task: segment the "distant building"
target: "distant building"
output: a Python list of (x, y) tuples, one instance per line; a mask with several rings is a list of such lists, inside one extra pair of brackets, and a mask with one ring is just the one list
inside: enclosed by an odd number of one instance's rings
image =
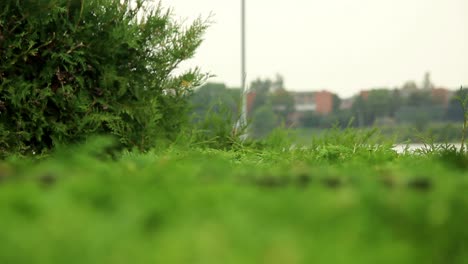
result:
[(431, 94), (433, 101), (446, 107), (447, 107), (449, 103), (449, 101), (453, 94), (453, 92), (447, 89), (443, 88), (434, 88), (431, 90)]
[(333, 94), (327, 91), (323, 91), (319, 92), (315, 93), (316, 112), (323, 115), (327, 115), (331, 113), (333, 110)]
[(330, 114), (333, 110), (333, 93), (326, 91), (321, 91), (319, 92), (292, 92), (295, 101), (295, 105), (296, 111), (301, 112), (314, 111), (318, 113), (323, 115)]
[[(300, 120), (305, 114), (310, 112), (314, 112), (321, 115), (326, 115), (330, 114), (333, 110), (333, 93), (326, 91), (312, 92), (309, 91), (305, 92), (290, 92), (294, 99), (294, 103), (295, 111), (287, 118), (291, 120), (287, 121), (292, 124), (296, 124), (300, 122)], [(256, 98), (256, 93), (251, 91), (247, 93), (247, 114), (252, 115), (254, 102)], [(284, 106), (279, 105), (275, 107), (275, 110), (284, 110)]]
[(247, 111), (247, 115), (250, 115), (252, 112), (253, 106), (256, 96), (256, 92), (250, 91), (248, 93), (247, 91), (246, 97)]
[(321, 91), (319, 92), (291, 92), (294, 98), (295, 104), (295, 112), (291, 116), (291, 122), (294, 124), (298, 124), (303, 116), (307, 113), (313, 112), (317, 113), (321, 115), (325, 115), (330, 114), (333, 110), (333, 93), (326, 91)]
[(350, 110), (352, 107), (354, 103), (355, 99), (355, 97), (351, 97), (351, 98), (342, 99), (340, 107), (340, 110)]
[(296, 111), (302, 112), (307, 111), (315, 111), (317, 106), (316, 107), (316, 103), (315, 92), (292, 92), (292, 94), (294, 98)]

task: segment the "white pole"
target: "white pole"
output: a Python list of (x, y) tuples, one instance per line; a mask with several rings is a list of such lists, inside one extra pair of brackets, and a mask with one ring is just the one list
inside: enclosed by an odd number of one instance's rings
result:
[(241, 0), (241, 90), (242, 102), (241, 123), (244, 127), (247, 123), (247, 102), (246, 75), (246, 64), (245, 59), (246, 61), (245, 42), (246, 37), (245, 28), (245, 0)]

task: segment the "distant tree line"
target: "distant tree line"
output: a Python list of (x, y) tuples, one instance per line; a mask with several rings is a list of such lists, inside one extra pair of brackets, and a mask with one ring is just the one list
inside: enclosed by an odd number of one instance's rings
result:
[[(436, 89), (430, 80), (430, 76), (427, 72), (420, 87), (413, 81), (406, 82), (401, 88), (378, 88), (365, 91), (351, 98), (343, 99), (332, 93), (333, 108), (329, 114), (322, 114), (315, 111), (304, 111), (300, 113), (299, 118), (294, 119), (297, 112), (294, 94), (285, 88), (283, 77), (279, 74), (273, 79), (267, 78), (263, 79), (258, 78), (250, 83), (247, 103), (248, 107), (248, 117), (250, 121), (250, 133), (254, 136), (262, 137), (278, 126), (314, 128), (328, 128), (335, 125), (342, 126), (366, 127), (377, 125), (382, 126), (409, 125), (421, 130), (427, 127), (429, 123), (444, 122), (459, 122), (463, 120), (463, 111), (455, 96), (467, 96), (468, 92), (464, 90), (453, 92), (443, 89)], [(208, 112), (212, 114), (220, 111), (222, 106), (235, 113), (240, 113), (241, 92), (239, 88), (231, 89), (222, 84), (209, 83), (194, 92), (191, 100), (194, 114), (199, 118)], [(239, 116), (233, 116), (233, 122)]]
[[(268, 78), (264, 79), (258, 78), (249, 84), (248, 115), (250, 129), (249, 133), (253, 136), (257, 137), (261, 137), (267, 134), (276, 127), (283, 125), (291, 125), (289, 116), (295, 111), (295, 103), (292, 94), (285, 89), (282, 75), (277, 75), (274, 80)], [(226, 85), (219, 83), (208, 83), (196, 91), (191, 98), (191, 102), (194, 122), (202, 123), (206, 116), (210, 116), (223, 115), (225, 121), (229, 121), (234, 125), (240, 115), (241, 96), (241, 92), (239, 88), (227, 88)], [(229, 115), (229, 119), (226, 119), (226, 110), (230, 111), (235, 114)]]

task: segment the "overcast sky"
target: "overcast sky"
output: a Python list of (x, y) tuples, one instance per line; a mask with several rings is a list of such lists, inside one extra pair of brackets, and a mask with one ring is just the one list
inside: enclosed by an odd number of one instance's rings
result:
[[(406, 80), (414, 80), (421, 84), (425, 72), (430, 71), (433, 82), (437, 85), (455, 89), (468, 84), (468, 0), (250, 0), (246, 0), (247, 8), (247, 82), (260, 77), (274, 77), (277, 72), (284, 76), (286, 89), (299, 91), (326, 89), (348, 97), (364, 89), (401, 86)], [(240, 85), (240, 0), (162, 0), (163, 7), (172, 7), (177, 18), (190, 20), (199, 16), (206, 17), (212, 12), (214, 22), (205, 36), (205, 40), (192, 61), (186, 63), (184, 67), (195, 65), (217, 76), (212, 81), (223, 82), (232, 87)]]

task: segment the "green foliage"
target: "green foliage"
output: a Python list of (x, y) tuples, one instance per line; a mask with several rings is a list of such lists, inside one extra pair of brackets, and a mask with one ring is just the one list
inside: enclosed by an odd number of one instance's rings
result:
[(269, 100), (277, 116), (280, 121), (289, 125), (289, 118), (292, 113), (294, 113), (295, 109), (295, 104), (294, 97), (289, 92), (284, 89), (279, 89), (270, 94), (270, 100)]
[(349, 123), (347, 128), (341, 129), (338, 125), (318, 136), (314, 136), (312, 140), (312, 146), (311, 151), (318, 153), (320, 158), (325, 160), (332, 161), (355, 159), (369, 159), (376, 158), (384, 160), (393, 160), (396, 156), (396, 152), (392, 149), (394, 142), (392, 138), (385, 137), (381, 135), (379, 130), (375, 129), (362, 130), (358, 130), (352, 127), (352, 119)]
[(375, 119), (371, 112), (368, 108), (367, 104), (365, 100), (362, 96), (357, 96), (352, 106), (351, 110), (354, 115), (357, 119), (357, 125), (360, 126), (368, 126), (372, 125)]
[(188, 131), (183, 132), (189, 137), (183, 140), (186, 144), (219, 149), (232, 149), (242, 145), (242, 138), (245, 134), (247, 126), (239, 127), (238, 123), (240, 116), (240, 104), (241, 94), (239, 89), (228, 89), (224, 84), (216, 83), (207, 83), (195, 91), (189, 98), (190, 106), (192, 112), (191, 125)]
[(283, 77), (279, 74), (277, 74), (274, 80), (268, 78), (264, 79), (258, 78), (250, 83), (249, 91), (255, 93), (255, 99), (253, 103), (252, 110), (253, 112), (260, 107), (264, 106), (266, 104), (272, 104), (273, 107), (278, 108), (278, 114), (283, 116), (283, 119), (286, 120), (287, 114), (294, 111), (294, 99), (289, 92), (288, 93), (284, 86), (284, 81)]
[(387, 116), (390, 114), (392, 99), (391, 101), (392, 96), (391, 91), (386, 89), (377, 89), (369, 91), (368, 99), (367, 97), (366, 101), (369, 112), (373, 115), (374, 118), (380, 117)]
[(199, 118), (203, 117), (213, 110), (213, 104), (219, 105), (217, 107), (222, 105), (226, 108), (233, 113), (238, 113), (240, 108), (239, 108), (241, 96), (241, 93), (239, 89), (228, 89), (225, 84), (217, 83), (207, 83), (198, 89), (190, 96), (189, 100), (192, 112), (193, 112), (195, 121)]
[(193, 56), (195, 50), (200, 44), (207, 24), (199, 19), (186, 28), (174, 20), (172, 13), (159, 6), (153, 8), (148, 1), (91, 0), (87, 1), (71, 0), (22, 1), (12, 0), (3, 0), (0, 5), (0, 149), (2, 153), (9, 152), (34, 153), (41, 152), (55, 146), (79, 141), (92, 134), (113, 134), (124, 146), (147, 149), (155, 144), (157, 138), (168, 137), (179, 130), (185, 121), (186, 95), (205, 77), (196, 69), (177, 75), (173, 74), (179, 63)]
[(430, 91), (426, 90), (419, 90), (410, 94), (407, 100), (407, 105), (419, 107), (420, 106), (429, 106), (434, 104), (433, 99), (432, 99)]
[(31, 159), (0, 161), (0, 217), (2, 225), (0, 236), (0, 263), (91, 263), (219, 263), (221, 258), (224, 263), (404, 263), (442, 263), (465, 264), (468, 257), (468, 231), (465, 227), (468, 214), (467, 178), (468, 158), (458, 153), (448, 151), (433, 154), (395, 154), (387, 144), (374, 144), (377, 131), (362, 134), (352, 129), (342, 132), (336, 129), (326, 134), (309, 148), (290, 148), (289, 135), (285, 130), (278, 130), (265, 140), (262, 149), (257, 145), (226, 151), (204, 148), (188, 148), (177, 146), (146, 152), (126, 152), (113, 159), (107, 158), (108, 148), (114, 146), (106, 139), (91, 140), (86, 144), (60, 149), (44, 161), (31, 163)]
[[(465, 92), (464, 96), (459, 95), (455, 96), (455, 98), (460, 104), (463, 111), (463, 123), (462, 130), (461, 147), (460, 152), (464, 153), (465, 151), (465, 142), (468, 131), (468, 96)], [(459, 93), (462, 94), (463, 92), (463, 87), (461, 87)]]
[[(252, 122), (251, 124), (254, 137), (262, 137), (268, 134), (276, 127), (284, 125), (291, 126), (291, 114), (293, 114), (295, 110), (295, 100), (291, 93), (286, 90), (284, 86), (284, 80), (281, 75), (277, 74), (275, 80), (267, 79), (263, 80), (259, 78), (252, 82), (248, 90), (255, 95), (250, 111), (250, 115)], [(262, 120), (264, 116), (267, 120)], [(272, 116), (270, 112), (274, 112)], [(275, 125), (272, 124), (274, 120)]]
[(300, 121), (301, 126), (308, 128), (321, 127), (322, 123), (322, 121), (324, 117), (312, 111), (307, 111), (301, 116)]
[(398, 122), (403, 124), (408, 123), (414, 125), (416, 129), (421, 130), (425, 129), (431, 122), (439, 122), (444, 121), (445, 109), (443, 106), (435, 105), (427, 105), (423, 106), (406, 106), (402, 107), (395, 113), (395, 117)]
[(271, 105), (267, 104), (256, 109), (253, 115), (252, 119), (252, 123), (249, 131), (251, 132), (253, 137), (258, 138), (264, 137), (270, 133), (277, 125), (278, 120), (275, 114)]
[(462, 122), (464, 119), (464, 110), (461, 103), (460, 99), (468, 97), (468, 89), (458, 89), (460, 90), (456, 91), (454, 95), (449, 102), (448, 108), (447, 110), (446, 119), (453, 121), (457, 121)]
[[(433, 141), (438, 143), (445, 142), (453, 143), (460, 142), (461, 136), (461, 129), (462, 123), (431, 123), (424, 127), (424, 130), (419, 130), (412, 124), (382, 125), (378, 126), (380, 134), (389, 138), (394, 138), (396, 143), (405, 143), (409, 142), (414, 143), (423, 143), (428, 141), (425, 139), (431, 138)], [(297, 129), (299, 137), (298, 138), (300, 142), (310, 143), (310, 135), (319, 135), (327, 132), (329, 130), (319, 127), (315, 128), (299, 128)], [(341, 128), (346, 128), (346, 121), (341, 122), (337, 122)], [(360, 128), (355, 131), (367, 131), (373, 128)], [(352, 126), (354, 126), (353, 122)]]
[(460, 123), (437, 123), (433, 122), (424, 126), (424, 130), (419, 129), (412, 124), (407, 124), (403, 125), (382, 127), (381, 130), (386, 135), (397, 135), (397, 142), (402, 142), (409, 141), (415, 143), (421, 142), (422, 143), (427, 142), (426, 138), (430, 138), (435, 142), (441, 143), (442, 142), (460, 142), (461, 135), (459, 127)]
[(193, 124), (190, 131), (185, 132), (191, 135), (188, 143), (191, 145), (220, 149), (232, 149), (237, 147), (242, 144), (242, 137), (245, 133), (247, 127), (238, 127), (239, 114), (235, 112), (222, 101), (218, 101), (217, 103), (212, 103), (209, 109), (202, 115), (195, 115)]
[(336, 113), (340, 111), (340, 107), (342, 102), (341, 98), (336, 94), (333, 94), (333, 99), (332, 103), (333, 111), (331, 112)]
[(373, 89), (368, 92), (368, 96), (365, 98), (362, 96), (357, 96), (354, 102), (351, 110), (354, 114), (357, 119), (357, 126), (372, 126), (379, 119), (388, 117), (391, 118), (395, 117), (396, 113), (401, 107), (403, 102), (398, 90), (380, 89)]
[(249, 92), (253, 93), (255, 94), (255, 98), (252, 104), (251, 114), (252, 113), (253, 113), (259, 108), (269, 103), (269, 97), (268, 95), (271, 89), (273, 82), (269, 79), (267, 79), (263, 80), (259, 78), (254, 81), (252, 81), (249, 88)]

